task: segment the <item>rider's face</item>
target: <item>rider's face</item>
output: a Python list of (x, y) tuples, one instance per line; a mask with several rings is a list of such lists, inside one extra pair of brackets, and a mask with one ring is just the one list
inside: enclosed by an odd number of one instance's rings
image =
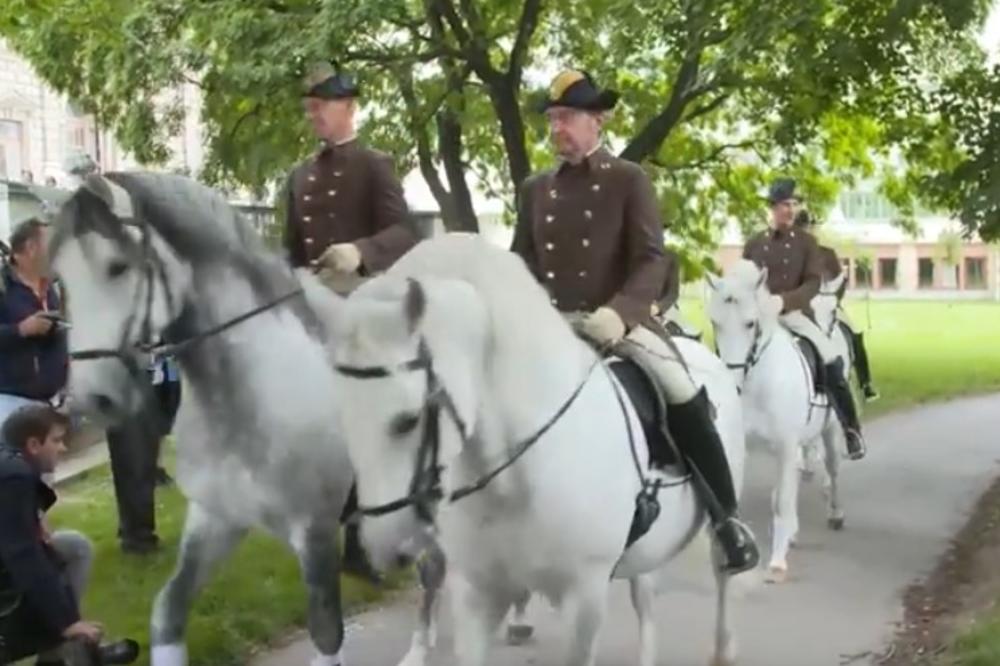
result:
[(771, 209), (773, 224), (775, 228), (785, 230), (790, 229), (793, 225), (794, 219), (800, 208), (800, 201), (793, 199), (789, 199), (773, 204)]
[(602, 114), (563, 107), (552, 107), (545, 112), (549, 123), (551, 140), (558, 155), (563, 159), (573, 163), (579, 162), (598, 144), (601, 126), (603, 121)]
[(325, 141), (336, 142), (349, 138), (354, 132), (354, 125), (355, 103), (353, 99), (344, 99), (328, 100), (311, 97), (307, 97), (304, 102), (305, 115), (310, 122), (317, 137)]

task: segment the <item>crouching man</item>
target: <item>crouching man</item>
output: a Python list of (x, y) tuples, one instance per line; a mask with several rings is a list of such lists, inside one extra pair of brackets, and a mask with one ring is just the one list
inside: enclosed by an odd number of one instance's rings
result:
[(138, 655), (138, 646), (133, 640), (101, 645), (103, 630), (99, 624), (81, 618), (79, 604), (89, 576), (93, 555), (91, 543), (80, 533), (69, 531), (49, 532), (43, 516), (56, 502), (55, 492), (42, 480), (42, 475), (54, 472), (59, 455), (65, 451), (64, 441), (68, 425), (67, 418), (47, 405), (28, 405), (13, 412), (0, 428), (0, 664), (7, 664), (37, 654), (39, 666), (66, 666), (133, 663)]

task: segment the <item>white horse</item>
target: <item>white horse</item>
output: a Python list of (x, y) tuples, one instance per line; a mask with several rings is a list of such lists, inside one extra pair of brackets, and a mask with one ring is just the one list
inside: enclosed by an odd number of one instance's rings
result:
[(795, 339), (779, 322), (779, 313), (772, 306), (766, 283), (767, 272), (742, 259), (731, 266), (723, 278), (709, 276), (708, 281), (712, 291), (708, 310), (720, 356), (738, 377), (742, 396), (748, 446), (765, 444), (778, 459), (778, 481), (772, 496), (772, 550), (767, 578), (773, 582), (784, 582), (788, 573), (787, 554), (799, 530), (797, 507), (799, 483), (798, 463), (801, 455), (819, 438), (823, 440), (827, 476), (828, 525), (833, 529), (842, 529), (845, 515), (840, 503), (838, 480), (840, 458), (837, 446), (840, 427), (826, 397), (815, 392), (813, 375)]
[(845, 379), (849, 378), (852, 366), (852, 346), (839, 322), (838, 316), (840, 304), (838, 294), (846, 278), (846, 273), (842, 273), (832, 280), (823, 282), (819, 291), (810, 304), (816, 324), (830, 338), (837, 356), (843, 359)]
[[(624, 551), (649, 455), (636, 415), (618, 385), (593, 350), (576, 337), (518, 257), (472, 236), (447, 236), (420, 244), (382, 276), (356, 290), (336, 327), (341, 417), (359, 482), (359, 499), (367, 514), (362, 532), (375, 566), (384, 567), (408, 560), (407, 543), (422, 531), (422, 522), (436, 522), (455, 594), (456, 650), (462, 666), (487, 664), (491, 636), (510, 607), (535, 591), (570, 610), (572, 629), (565, 663), (571, 666), (592, 666), (611, 577), (629, 579), (639, 621), (641, 666), (656, 664), (656, 647), (652, 615), (653, 573), (689, 544), (703, 526), (705, 513), (691, 485), (681, 482), (659, 490), (661, 514), (648, 533)], [(678, 341), (697, 384), (706, 386), (717, 411), (717, 426), (726, 446), (737, 487), (741, 484), (744, 455), (740, 404), (733, 379), (715, 356), (696, 342)], [(732, 664), (736, 655), (727, 620), (727, 580), (715, 566), (718, 585), (714, 664)]]
[(190, 180), (174, 176), (130, 173), (90, 179), (61, 210), (52, 246), (53, 265), (68, 287), (72, 354), (71, 393), (76, 403), (112, 422), (136, 413), (143, 401), (144, 345), (163, 338), (174, 343), (185, 384), (177, 422), (177, 482), (189, 502), (176, 571), (157, 597), (151, 618), (152, 661), (155, 666), (180, 666), (187, 662), (184, 634), (190, 608), (215, 565), (225, 559), (250, 528), (262, 528), (288, 544), (297, 555), (308, 592), (308, 627), (318, 653), (313, 666), (340, 666), (344, 631), (341, 609), (337, 523), (354, 475), (332, 406), (339, 400), (322, 321), (333, 319), (341, 301), (305, 272), (293, 275), (281, 258), (267, 251), (240, 216), (220, 195)]

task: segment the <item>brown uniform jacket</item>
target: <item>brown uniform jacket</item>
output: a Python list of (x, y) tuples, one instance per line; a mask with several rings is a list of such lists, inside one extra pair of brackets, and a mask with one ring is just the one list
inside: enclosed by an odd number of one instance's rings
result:
[(665, 261), (666, 265), (665, 274), (665, 279), (662, 290), (657, 303), (659, 312), (665, 312), (674, 306), (678, 301), (681, 281), (680, 268), (680, 261), (678, 255), (671, 250), (665, 250)]
[(810, 302), (820, 289), (823, 266), (818, 244), (812, 235), (799, 229), (781, 231), (771, 230), (759, 233), (749, 240), (744, 248), (743, 257), (768, 270), (767, 282), (769, 290), (774, 294), (782, 296), (784, 303), (783, 313), (799, 310), (807, 314), (811, 313)]
[(640, 166), (614, 157), (604, 149), (599, 149), (579, 165), (563, 164), (557, 168), (534, 176), (525, 181), (520, 192), (518, 221), (511, 249), (523, 258), (530, 269), (549, 291), (553, 303), (561, 312), (592, 311), (602, 306), (609, 306), (617, 312), (628, 327), (652, 322), (651, 307), (660, 295), (666, 270), (663, 243), (663, 230), (654, 191), (649, 179)]
[(389, 156), (360, 145), (354, 140), (334, 147), (327, 147), (295, 168), (289, 176), (287, 190), (286, 248), (293, 267), (316, 266), (319, 258), (331, 244), (351, 242), (356, 244), (361, 253), (363, 270), (368, 273), (382, 272), (418, 241), (410, 222), (402, 188)]

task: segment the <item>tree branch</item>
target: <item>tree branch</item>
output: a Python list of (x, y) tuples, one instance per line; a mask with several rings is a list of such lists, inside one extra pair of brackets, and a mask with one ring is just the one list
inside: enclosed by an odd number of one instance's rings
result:
[(524, 0), (515, 40), (510, 55), (510, 61), (507, 75), (513, 84), (519, 86), (530, 41), (537, 28), (543, 0)]
[(624, 159), (635, 162), (640, 162), (653, 153), (680, 121), (690, 100), (690, 91), (698, 77), (701, 53), (699, 52), (685, 59), (680, 68), (668, 101), (662, 111), (647, 123), (622, 152), (620, 156)]
[(707, 165), (718, 161), (723, 154), (731, 150), (739, 150), (753, 147), (756, 143), (751, 140), (740, 142), (723, 144), (715, 148), (712, 152), (698, 160), (676, 164), (671, 164), (655, 158), (650, 160), (653, 165), (669, 171), (674, 171), (699, 169)]
[(720, 95), (711, 101), (698, 107), (693, 109), (683, 117), (683, 122), (689, 122), (699, 117), (710, 113), (716, 110), (724, 104), (729, 99), (731, 94), (727, 92)]

